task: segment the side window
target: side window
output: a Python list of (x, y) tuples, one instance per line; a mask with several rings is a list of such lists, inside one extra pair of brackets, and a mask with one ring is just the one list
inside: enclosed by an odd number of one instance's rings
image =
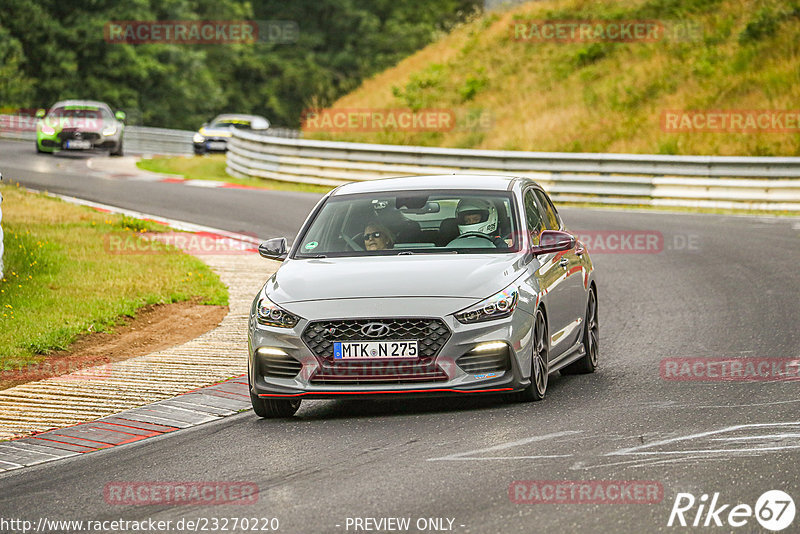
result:
[(560, 222), (556, 213), (554, 206), (544, 193), (536, 189), (536, 195), (540, 203), (543, 210), (542, 216), (545, 222), (546, 229), (551, 230), (559, 230), (560, 226)]
[(535, 234), (538, 233), (542, 225), (542, 220), (540, 215), (538, 206), (534, 197), (533, 190), (529, 190), (525, 193), (524, 200), (525, 215), (528, 231)]
[(543, 227), (543, 223), (538, 204), (536, 201), (533, 190), (530, 189), (525, 192), (524, 199), (524, 205), (526, 224), (531, 240), (532, 245), (539, 245), (539, 235)]

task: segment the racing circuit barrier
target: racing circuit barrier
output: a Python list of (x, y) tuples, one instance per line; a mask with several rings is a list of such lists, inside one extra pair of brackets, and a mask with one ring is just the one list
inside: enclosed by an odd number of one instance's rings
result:
[[(126, 152), (141, 154), (186, 155), (193, 155), (192, 139), (195, 131), (166, 129), (138, 126), (128, 126), (125, 131), (124, 140)], [(299, 136), (299, 131), (282, 128), (270, 128), (265, 135), (272, 137), (290, 138)]]
[(752, 157), (682, 156), (591, 153), (559, 153), (458, 149), (410, 146), (352, 143), (267, 137), (243, 131), (234, 131), (227, 155), (227, 173), (239, 177), (256, 177), (301, 183), (332, 185), (394, 176), (462, 173), (525, 176), (534, 179), (547, 190), (556, 201), (601, 203), (612, 205), (636, 205), (800, 211), (800, 157)]
[[(189, 155), (193, 154), (192, 139), (195, 131), (181, 130), (129, 125), (125, 127), (124, 136), (124, 152), (134, 154)], [(17, 115), (0, 115), (0, 138), (28, 141), (34, 142), (36, 138), (36, 121), (35, 117), (24, 117)], [(270, 128), (267, 135), (285, 138), (294, 138), (300, 135), (300, 131), (284, 128)]]

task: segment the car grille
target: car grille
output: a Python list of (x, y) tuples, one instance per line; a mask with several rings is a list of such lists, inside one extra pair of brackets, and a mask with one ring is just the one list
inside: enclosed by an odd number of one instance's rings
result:
[(259, 355), (259, 367), (261, 375), (278, 378), (295, 378), (303, 366), (300, 362), (289, 356)]
[(90, 132), (80, 131), (80, 137), (76, 137), (77, 130), (68, 130), (66, 129), (61, 131), (58, 137), (61, 141), (69, 140), (73, 140), (77, 138), (92, 141), (96, 141), (100, 139), (100, 134), (96, 132)]
[[(441, 319), (395, 319), (371, 319), (316, 321), (309, 324), (301, 336), (304, 342), (320, 362), (320, 367), (310, 379), (311, 383), (338, 384), (389, 384), (446, 381), (449, 376), (433, 361), (452, 334)], [(380, 337), (380, 340), (414, 340), (418, 341), (419, 357), (411, 361), (397, 360), (350, 361), (333, 360), (333, 342), (338, 341), (362, 341), (369, 339), (360, 330), (369, 323), (381, 323), (390, 328), (389, 333)]]
[(456, 362), (459, 367), (467, 373), (474, 374), (509, 370), (509, 352), (507, 347), (499, 351), (483, 353), (477, 352), (470, 352), (460, 357)]

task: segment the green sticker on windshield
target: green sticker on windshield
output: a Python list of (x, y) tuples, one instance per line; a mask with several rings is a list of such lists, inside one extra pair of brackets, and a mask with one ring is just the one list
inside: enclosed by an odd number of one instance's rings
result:
[(318, 246), (318, 242), (314, 241), (313, 241), (311, 242), (310, 242), (305, 245), (305, 249), (310, 250), (315, 248)]

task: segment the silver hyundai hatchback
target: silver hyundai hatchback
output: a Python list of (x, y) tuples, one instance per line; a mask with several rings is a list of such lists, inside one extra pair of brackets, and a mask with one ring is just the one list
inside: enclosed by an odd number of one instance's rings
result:
[(383, 398), (477, 394), (508, 394), (521, 401), (536, 401), (545, 397), (549, 373), (592, 373), (597, 366), (599, 330), (597, 292), (592, 263), (586, 247), (564, 228), (563, 222), (547, 194), (531, 179), (501, 176), (449, 175), (394, 178), (347, 184), (332, 191), (319, 202), (304, 223), (290, 251), (285, 238), (270, 239), (258, 248), (262, 256), (284, 262), (256, 296), (250, 311), (248, 376), (253, 410), (261, 417), (290, 417), (298, 410), (302, 399)]

